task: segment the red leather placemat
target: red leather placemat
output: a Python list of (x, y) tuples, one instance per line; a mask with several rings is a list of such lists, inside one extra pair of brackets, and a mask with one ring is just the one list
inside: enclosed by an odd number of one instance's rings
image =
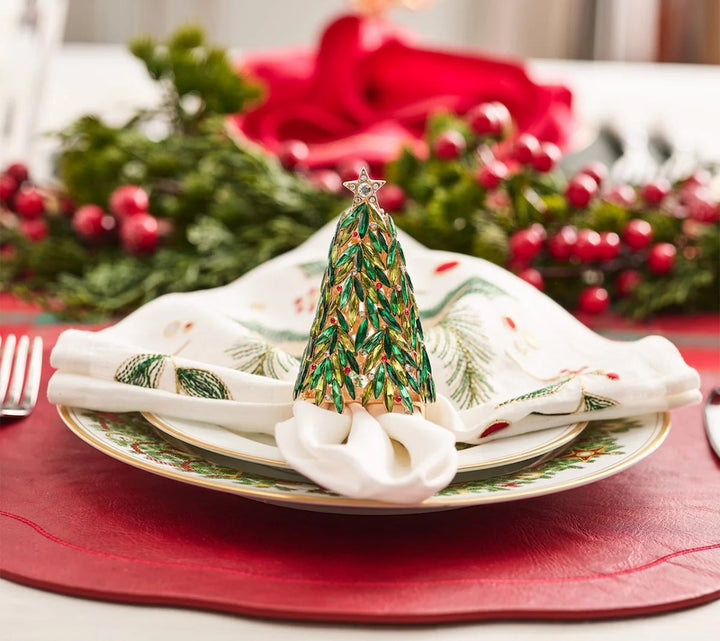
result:
[[(629, 470), (608, 479), (570, 491), (529, 500), (445, 512), (399, 516), (348, 516), (295, 511), (174, 482), (122, 464), (92, 449), (64, 428), (53, 407), (43, 401), (29, 420), (2, 425), (0, 433), (0, 571), (4, 577), (38, 587), (78, 595), (138, 603), (171, 604), (274, 617), (354, 621), (419, 622), (490, 618), (587, 618), (655, 612), (698, 603), (720, 596), (720, 461), (714, 457), (703, 434), (699, 406), (675, 411), (670, 436), (658, 451)], [(704, 376), (705, 385), (720, 384), (719, 372)]]

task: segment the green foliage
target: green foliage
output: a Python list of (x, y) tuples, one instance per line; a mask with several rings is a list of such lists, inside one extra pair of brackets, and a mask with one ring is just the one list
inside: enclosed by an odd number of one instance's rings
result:
[(128, 256), (113, 237), (105, 242), (85, 242), (73, 233), (69, 218), (59, 215), (50, 218), (51, 234), (41, 243), (30, 243), (0, 217), (0, 245), (11, 244), (16, 256), (0, 265), (0, 284), (18, 293), (37, 298), (66, 318), (87, 319), (120, 315), (164, 293), (217, 286), (229, 282), (260, 263), (298, 245), (341, 209), (340, 199), (317, 189), (302, 177), (284, 171), (278, 162), (256, 147), (239, 144), (227, 128), (226, 114), (244, 109), (260, 92), (233, 69), (223, 51), (206, 45), (201, 30), (184, 26), (162, 45), (144, 37), (133, 42), (131, 51), (146, 64), (149, 75), (161, 83), (165, 97), (159, 110), (140, 111), (121, 127), (111, 126), (95, 115), (83, 116), (60, 133), (59, 177), (75, 204), (95, 203), (107, 210), (110, 194), (121, 184), (138, 184), (150, 194), (150, 213), (164, 221), (167, 232), (160, 249), (152, 255)]

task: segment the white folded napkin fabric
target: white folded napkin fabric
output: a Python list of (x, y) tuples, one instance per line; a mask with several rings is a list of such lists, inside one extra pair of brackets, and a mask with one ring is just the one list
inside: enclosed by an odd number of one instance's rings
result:
[(431, 251), (399, 232), (421, 317), (439, 399), (422, 413), (392, 414), (351, 404), (340, 414), (291, 397), (293, 385), (314, 314), (329, 244), (336, 226), (333, 221), (298, 248), (264, 264), (225, 287), (158, 298), (107, 329), (96, 332), (69, 330), (61, 334), (50, 359), (56, 369), (47, 391), (52, 403), (109, 411), (141, 411), (219, 424), (234, 431), (273, 433), (286, 462), (321, 485), (348, 496), (404, 503), (418, 503), (449, 483), (458, 468), (454, 442), (477, 443), (586, 420), (623, 417), (664, 410), (700, 400), (699, 377), (668, 340), (654, 335), (635, 342), (610, 341), (594, 333), (539, 291), (503, 269), (484, 260), (447, 252)]

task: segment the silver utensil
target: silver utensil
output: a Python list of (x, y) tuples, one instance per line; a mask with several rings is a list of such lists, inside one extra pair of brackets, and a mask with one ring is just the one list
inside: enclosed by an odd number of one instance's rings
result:
[(35, 406), (39, 390), (42, 366), (43, 343), (41, 337), (35, 337), (30, 343), (30, 338), (26, 335), (21, 336), (19, 340), (12, 334), (0, 340), (0, 348), (2, 352), (0, 363), (0, 418), (21, 418), (29, 415)]
[(704, 410), (705, 426), (709, 442), (719, 458), (720, 456), (720, 387), (715, 387), (709, 394), (705, 404)]

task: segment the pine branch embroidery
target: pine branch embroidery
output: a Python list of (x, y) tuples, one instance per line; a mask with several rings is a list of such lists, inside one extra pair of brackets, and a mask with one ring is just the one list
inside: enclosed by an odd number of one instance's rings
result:
[(114, 376), (115, 380), (122, 383), (148, 388), (156, 389), (166, 364), (166, 357), (161, 354), (138, 354), (127, 359), (120, 364)]
[(233, 399), (227, 386), (220, 377), (207, 370), (196, 368), (176, 368), (175, 376), (177, 393), (189, 396), (211, 399), (228, 400)]
[(276, 379), (280, 379), (299, 364), (298, 358), (272, 345), (259, 336), (248, 336), (242, 341), (225, 350), (237, 363), (236, 368), (244, 372)]
[(488, 367), (494, 355), (490, 347), (488, 339), (481, 331), (482, 325), (473, 311), (465, 305), (456, 303), (446, 310), (437, 324), (427, 330), (427, 344), (429, 352), (435, 355), (450, 373), (447, 380), (451, 396), (461, 410), (486, 401), (494, 390), (490, 381)]

